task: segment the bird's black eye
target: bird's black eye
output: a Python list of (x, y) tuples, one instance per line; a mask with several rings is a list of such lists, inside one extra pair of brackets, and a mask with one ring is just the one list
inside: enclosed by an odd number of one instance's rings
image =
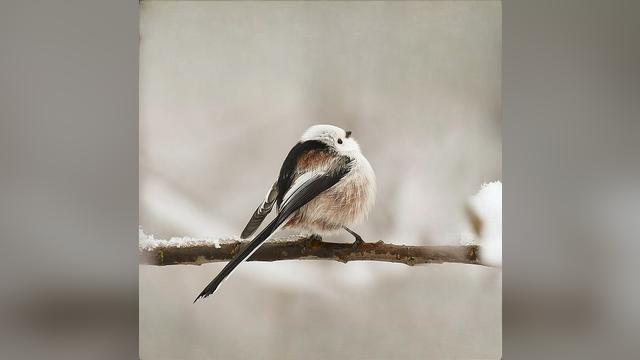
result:
[(337, 140), (338, 144), (342, 144), (343, 143), (342, 139), (339, 139)]

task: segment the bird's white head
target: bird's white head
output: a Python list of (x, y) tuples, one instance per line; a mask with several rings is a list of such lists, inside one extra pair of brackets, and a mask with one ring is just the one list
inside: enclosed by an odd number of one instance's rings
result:
[(314, 125), (307, 129), (299, 140), (304, 141), (314, 140), (321, 141), (337, 151), (339, 153), (347, 155), (356, 153), (360, 153), (360, 148), (358, 144), (351, 135), (351, 131), (346, 131), (336, 126), (330, 125)]

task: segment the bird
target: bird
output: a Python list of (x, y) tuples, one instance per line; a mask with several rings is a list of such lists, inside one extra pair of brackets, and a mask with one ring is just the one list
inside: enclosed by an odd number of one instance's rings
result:
[(372, 209), (375, 202), (376, 182), (375, 174), (369, 162), (362, 153), (359, 144), (352, 136), (352, 132), (333, 125), (313, 125), (306, 130), (289, 152), (282, 165), (277, 178), (241, 233), (241, 238), (245, 239), (252, 236), (275, 206), (277, 210), (275, 218), (264, 227), (249, 243), (242, 251), (238, 253), (202, 291), (194, 301), (211, 296), (240, 263), (249, 257), (273, 234), (281, 229), (291, 229), (311, 233), (315, 237), (334, 232), (345, 230), (355, 238), (353, 244), (356, 248), (365, 242), (362, 237), (350, 228), (366, 218)]

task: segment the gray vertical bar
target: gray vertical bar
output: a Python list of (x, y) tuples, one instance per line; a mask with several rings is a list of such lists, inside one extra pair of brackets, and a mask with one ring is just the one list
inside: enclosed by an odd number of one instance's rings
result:
[(0, 272), (3, 276), (1, 303), (3, 321), (0, 327), (3, 358), (80, 358), (137, 359), (137, 295), (138, 121), (138, 3), (134, 1), (3, 1), (0, 10), (0, 210), (1, 251)]

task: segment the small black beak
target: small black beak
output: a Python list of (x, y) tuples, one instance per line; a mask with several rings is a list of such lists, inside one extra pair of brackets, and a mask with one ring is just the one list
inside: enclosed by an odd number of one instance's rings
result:
[(346, 138), (349, 138), (350, 137), (352, 132), (350, 131), (346, 131)]

